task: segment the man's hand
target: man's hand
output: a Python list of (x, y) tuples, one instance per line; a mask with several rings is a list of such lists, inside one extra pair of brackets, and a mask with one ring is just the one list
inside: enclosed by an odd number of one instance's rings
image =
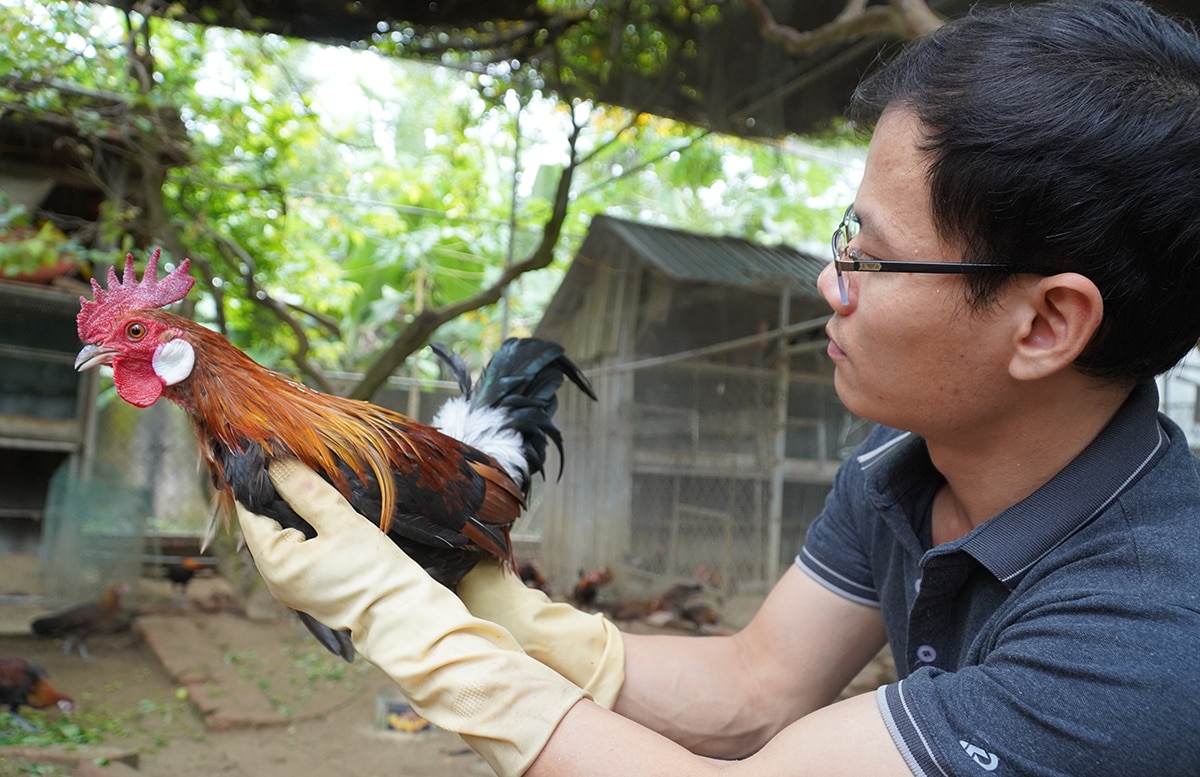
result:
[(239, 520), (246, 543), (269, 589), (282, 603), (307, 613), (331, 628), (350, 630), (356, 650), (393, 679), (417, 711), (439, 727), (458, 733), (502, 775), (521, 775), (545, 745), (560, 720), (584, 695), (583, 690), (523, 653), (513, 637), (494, 623), (473, 617), (454, 594), (435, 581), (317, 474), (294, 461), (271, 464), (270, 477), (278, 492), (318, 533), (313, 540), (238, 505)]

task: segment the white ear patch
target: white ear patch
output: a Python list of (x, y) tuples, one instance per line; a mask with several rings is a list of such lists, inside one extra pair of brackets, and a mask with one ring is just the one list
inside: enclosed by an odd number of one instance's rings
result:
[(152, 361), (153, 368), (156, 374), (166, 386), (174, 385), (187, 378), (191, 374), (195, 361), (195, 355), (193, 347), (185, 339), (174, 339), (156, 348)]

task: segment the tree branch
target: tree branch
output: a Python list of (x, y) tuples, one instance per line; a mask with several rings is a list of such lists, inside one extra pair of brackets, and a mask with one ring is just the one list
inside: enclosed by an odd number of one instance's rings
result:
[(866, 0), (848, 0), (847, 5), (832, 21), (811, 30), (801, 30), (778, 23), (765, 0), (742, 0), (757, 20), (763, 40), (780, 45), (790, 56), (797, 57), (831, 44), (856, 39), (872, 34), (879, 33), (907, 40), (929, 33), (943, 24), (943, 19), (930, 9), (925, 0), (890, 0), (888, 6), (866, 6)]
[(311, 347), (303, 327), (290, 310), (291, 306), (285, 305), (272, 297), (258, 285), (254, 277), (256, 263), (253, 258), (233, 238), (213, 234), (212, 238), (220, 251), (224, 254), (227, 261), (241, 276), (247, 291), (247, 298), (268, 310), (292, 331), (297, 341), (297, 346), (289, 355), (301, 373), (311, 379), (321, 391), (328, 393), (336, 393), (324, 372), (307, 358)]
[(583, 126), (575, 122), (568, 140), (570, 162), (560, 177), (552, 211), (544, 226), (542, 238), (538, 245), (525, 259), (506, 268), (494, 283), (471, 297), (436, 308), (425, 309), (417, 314), (367, 370), (362, 379), (348, 394), (350, 398), (368, 400), (384, 385), (393, 371), (403, 364), (406, 358), (428, 342), (431, 335), (443, 324), (465, 313), (499, 301), (504, 290), (515, 280), (525, 273), (547, 267), (553, 261), (553, 250), (559, 239), (570, 202), (570, 192), (573, 175), (579, 164), (576, 146)]

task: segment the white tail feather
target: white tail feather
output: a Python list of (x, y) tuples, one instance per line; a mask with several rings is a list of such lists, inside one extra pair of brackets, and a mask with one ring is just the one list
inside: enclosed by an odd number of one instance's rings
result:
[(516, 430), (506, 427), (507, 417), (503, 410), (492, 408), (472, 408), (464, 398), (456, 397), (447, 401), (438, 411), (433, 420), (433, 425), (439, 428), (442, 432), (483, 452), (494, 458), (517, 483), (524, 483), (529, 475), (529, 466), (524, 456), (521, 436)]

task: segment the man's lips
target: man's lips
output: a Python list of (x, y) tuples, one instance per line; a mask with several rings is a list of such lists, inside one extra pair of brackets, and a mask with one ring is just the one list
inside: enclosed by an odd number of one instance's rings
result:
[(827, 352), (830, 357), (835, 360), (840, 360), (846, 357), (845, 353), (838, 344), (832, 334), (826, 329), (826, 334), (829, 341)]

